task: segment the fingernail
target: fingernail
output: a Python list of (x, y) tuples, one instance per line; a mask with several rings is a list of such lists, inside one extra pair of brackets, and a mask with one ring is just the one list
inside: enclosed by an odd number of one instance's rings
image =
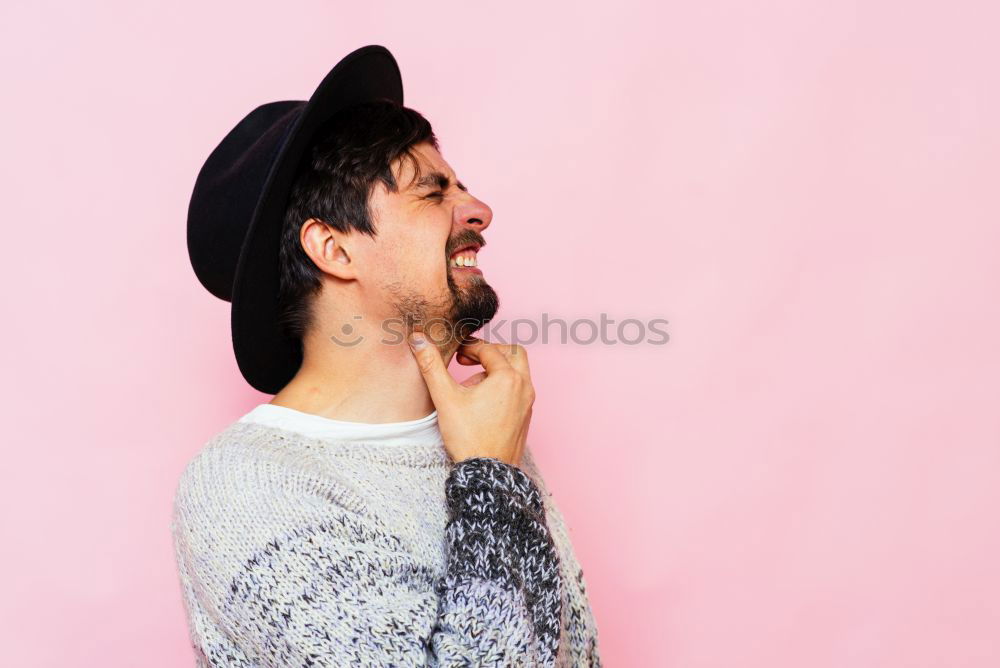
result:
[(422, 333), (415, 332), (410, 335), (409, 339), (411, 347), (416, 350), (422, 350), (426, 345), (426, 340)]

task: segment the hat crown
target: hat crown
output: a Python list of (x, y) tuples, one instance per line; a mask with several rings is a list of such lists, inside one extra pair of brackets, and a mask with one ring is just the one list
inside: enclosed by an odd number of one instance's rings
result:
[(197, 277), (204, 287), (220, 299), (231, 301), (235, 274), (241, 250), (258, 202), (276, 157), (295, 126), (306, 103), (302, 101), (280, 101), (260, 105), (244, 117), (222, 140), (208, 157), (197, 177), (188, 209), (187, 242), (189, 257)]

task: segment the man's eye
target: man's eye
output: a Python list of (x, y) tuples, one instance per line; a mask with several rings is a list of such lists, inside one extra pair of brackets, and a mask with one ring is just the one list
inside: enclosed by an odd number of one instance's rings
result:
[(443, 191), (436, 191), (438, 192), (431, 193), (426, 196), (426, 197), (431, 198), (441, 198), (445, 197)]

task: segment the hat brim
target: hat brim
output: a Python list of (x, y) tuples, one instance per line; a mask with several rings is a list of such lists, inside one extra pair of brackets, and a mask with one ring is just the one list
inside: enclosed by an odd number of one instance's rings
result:
[(343, 58), (324, 78), (292, 124), (267, 177), (242, 246), (234, 278), (231, 314), (231, 326), (234, 351), (241, 374), (256, 390), (275, 395), (292, 379), (300, 367), (302, 359), (298, 342), (286, 336), (279, 325), (279, 246), (284, 217), (297, 168), (315, 132), (332, 114), (350, 105), (385, 97), (403, 105), (403, 92), (401, 74), (395, 59), (385, 47), (373, 45), (358, 49)]

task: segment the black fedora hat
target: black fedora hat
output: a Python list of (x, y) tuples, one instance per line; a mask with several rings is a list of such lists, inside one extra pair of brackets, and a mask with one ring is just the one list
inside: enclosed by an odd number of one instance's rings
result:
[(334, 66), (307, 101), (281, 101), (262, 104), (245, 116), (222, 140), (206, 160), (197, 177), (188, 210), (187, 243), (190, 260), (200, 282), (212, 294), (231, 303), (231, 331), (234, 350), (241, 373), (252, 386), (263, 393), (276, 394), (296, 373), (302, 361), (299, 343), (285, 335), (279, 324), (279, 240), (288, 199), (298, 167), (316, 130), (337, 111), (357, 103), (381, 99), (403, 103), (402, 79), (393, 55), (383, 46), (369, 45), (353, 51)]

